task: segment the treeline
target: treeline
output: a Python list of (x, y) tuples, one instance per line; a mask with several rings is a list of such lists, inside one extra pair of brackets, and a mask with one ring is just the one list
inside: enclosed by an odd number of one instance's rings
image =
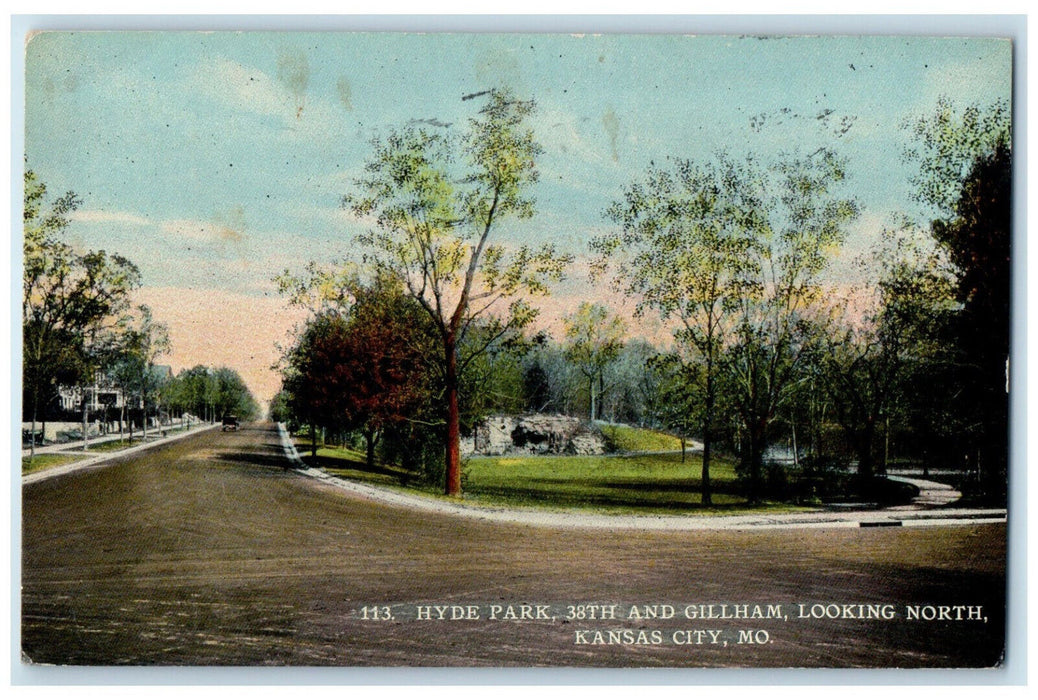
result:
[[(285, 391), (274, 404), (279, 415), (335, 436), (359, 435), (372, 462), (380, 448), (384, 457), (444, 483), (447, 494), (460, 492), (459, 437), (488, 412), (553, 411), (662, 427), (703, 440), (702, 501), (711, 501), (710, 465), (718, 449), (737, 458), (748, 500), (800, 497), (799, 487), (849, 489), (861, 496), (878, 487), (875, 474), (900, 463), (954, 472), (971, 494), (1004, 500), (1008, 457), (1009, 243), (1010, 239), (1011, 145), (1008, 106), (959, 110), (943, 99), (932, 113), (905, 125), (914, 145), (904, 155), (918, 170), (909, 187), (934, 218), (921, 225), (902, 216), (883, 231), (880, 244), (860, 256), (853, 284), (833, 277), (830, 265), (861, 213), (843, 157), (827, 147), (766, 161), (721, 153), (707, 160), (668, 159), (625, 188), (605, 214), (612, 226), (589, 242), (594, 271), (600, 281), (633, 301), (639, 315), (658, 319), (674, 332), (664, 348), (629, 338), (630, 330), (606, 305), (585, 303), (564, 320), (564, 338), (531, 332), (537, 313), (528, 300), (561, 278), (571, 259), (548, 246), (535, 249), (495, 244), (491, 234), (504, 218), (521, 220), (534, 215), (530, 190), (540, 149), (525, 121), (535, 105), (493, 90), (460, 139), (410, 124), (379, 142), (344, 207), (376, 223), (361, 239), (365, 262), (279, 277), (283, 293), (314, 312), (285, 361)], [(785, 447), (788, 459), (773, 459), (777, 447)]]
[[(78, 248), (66, 240), (71, 214), (83, 203), (73, 191), (49, 201), (46, 186), (30, 168), (24, 173), (22, 339), (22, 418), (31, 425), (27, 434), (32, 453), (37, 443), (37, 424), (60, 415), (59, 397), (62, 390), (77, 398), (84, 436), (90, 419), (138, 422), (143, 427), (161, 412), (190, 412), (197, 416), (215, 416), (222, 410), (238, 410), (244, 415), (255, 415), (258, 406), (237, 374), (230, 369), (193, 368), (171, 379), (157, 370), (157, 361), (171, 350), (166, 325), (155, 321), (148, 306), (132, 304), (133, 293), (141, 287), (141, 274), (134, 263), (120, 255)], [(117, 391), (123, 396), (123, 407), (118, 411), (98, 398), (113, 401)]]
[(182, 370), (174, 377), (162, 383), (156, 390), (164, 407), (173, 415), (190, 414), (203, 420), (216, 421), (227, 415), (234, 415), (244, 420), (251, 420), (259, 417), (260, 407), (240, 376), (235, 370), (225, 367), (211, 367), (198, 365), (189, 369)]

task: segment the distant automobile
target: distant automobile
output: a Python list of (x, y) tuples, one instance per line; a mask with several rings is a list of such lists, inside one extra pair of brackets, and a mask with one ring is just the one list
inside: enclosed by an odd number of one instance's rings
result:
[(239, 419), (235, 416), (224, 416), (222, 422), (222, 431), (233, 430), (238, 430), (239, 426)]

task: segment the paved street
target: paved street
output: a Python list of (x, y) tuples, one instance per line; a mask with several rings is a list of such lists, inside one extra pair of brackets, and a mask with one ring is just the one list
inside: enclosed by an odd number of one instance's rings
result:
[[(1004, 625), (1005, 524), (971, 523), (944, 527), (701, 531), (587, 528), (486, 521), (378, 502), (288, 470), (277, 431), (271, 424), (253, 424), (236, 433), (209, 431), (123, 458), (107, 466), (47, 479), (23, 487), (23, 654), (34, 662), (56, 664), (544, 666), (948, 667), (991, 666), (1001, 657)], [(780, 619), (700, 618), (722, 606), (782, 606)], [(617, 615), (612, 619), (587, 619), (598, 607), (573, 608), (583, 603), (603, 604)], [(987, 622), (953, 617), (979, 605)], [(867, 615), (868, 605), (895, 612), (892, 619)], [(932, 612), (938, 619), (905, 619), (912, 604), (925, 616)], [(713, 644), (708, 629), (731, 643)]]

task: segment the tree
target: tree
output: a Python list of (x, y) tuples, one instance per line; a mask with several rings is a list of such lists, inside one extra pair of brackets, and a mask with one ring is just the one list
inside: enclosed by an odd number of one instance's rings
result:
[[(688, 436), (697, 428), (702, 428), (705, 403), (696, 391), (705, 386), (701, 375), (706, 369), (701, 365), (687, 362), (675, 353), (659, 353), (646, 362), (646, 378), (651, 384), (651, 401), (649, 409), (655, 421), (664, 428), (677, 432), (681, 445), (681, 461), (685, 463)], [(705, 505), (711, 505), (710, 490), (707, 486), (701, 502)], [(703, 473), (705, 478), (709, 479), (709, 469), (705, 466)]]
[(760, 177), (762, 208), (754, 218), (762, 224), (750, 249), (752, 278), (737, 301), (738, 306), (733, 335), (725, 354), (725, 380), (732, 405), (739, 416), (746, 439), (741, 467), (747, 479), (750, 502), (761, 498), (763, 458), (773, 420), (786, 405), (796, 387), (802, 364), (821, 337), (816, 308), (822, 296), (821, 275), (827, 266), (830, 252), (842, 245), (846, 224), (858, 217), (858, 206), (852, 199), (840, 198), (835, 190), (845, 177), (843, 161), (828, 149), (821, 149), (806, 157), (785, 157)]
[(170, 398), (172, 403), (183, 413), (189, 413), (204, 420), (208, 418), (209, 412), (205, 394), (205, 386), (212, 370), (202, 365), (197, 365), (191, 368), (181, 370), (166, 389), (166, 393)]
[(259, 406), (245, 383), (235, 370), (225, 367), (214, 368), (202, 365), (197, 365), (189, 369), (181, 370), (165, 389), (163, 393), (170, 398), (171, 404), (181, 411), (189, 412), (206, 420), (214, 420), (221, 415), (235, 415), (245, 420), (251, 420), (259, 414)]
[(141, 413), (143, 438), (147, 439), (147, 418), (149, 402), (157, 395), (164, 381), (155, 371), (155, 359), (169, 352), (170, 346), (167, 327), (163, 324), (155, 322), (149, 307), (142, 305), (137, 308), (138, 316), (135, 325), (126, 330), (121, 339), (116, 362), (115, 376), (125, 395), (137, 397)]
[(616, 360), (607, 368), (605, 384), (610, 386), (610, 390), (602, 395), (600, 415), (609, 417), (611, 421), (645, 426), (651, 423), (650, 404), (658, 399), (659, 378), (649, 365), (659, 354), (659, 349), (643, 338), (632, 338), (626, 340)]
[(957, 339), (957, 384), (963, 389), (955, 401), (966, 428), (964, 435), (974, 443), (970, 452), (970, 462), (985, 482), (986, 490), (995, 493), (1004, 486), (1008, 462), (1009, 414), (1008, 381), (1010, 335), (1010, 289), (1011, 155), (1007, 144), (999, 144), (994, 152), (978, 158), (964, 183), (954, 219), (934, 221), (932, 229), (935, 238), (945, 249), (957, 271), (955, 298), (962, 305), (954, 320), (954, 334)]
[(573, 415), (584, 408), (580, 401), (584, 380), (573, 363), (566, 358), (565, 349), (545, 334), (531, 347), (525, 358), (526, 368), (524, 382), (529, 410), (537, 412), (552, 412)]
[(23, 354), (23, 396), (32, 424), (31, 460), (34, 452), (36, 423), (42, 408), (55, 395), (59, 384), (72, 385), (92, 381), (101, 356), (111, 348), (125, 321), (125, 313), (129, 307), (129, 293), (140, 285), (140, 273), (129, 260), (100, 251), (78, 252), (61, 239), (69, 224), (68, 215), (80, 205), (80, 198), (71, 191), (45, 207), (46, 187), (30, 169), (24, 174), (23, 248), (24, 263), (22, 308)]
[(715, 163), (698, 164), (688, 160), (674, 160), (673, 172), (652, 166), (643, 182), (632, 184), (606, 214), (621, 227), (594, 240), (591, 247), (600, 255), (596, 267), (603, 271), (611, 259), (614, 263), (616, 288), (639, 300), (638, 313), (654, 310), (665, 320), (678, 322), (675, 337), (686, 351), (686, 362), (704, 364), (703, 372), (684, 371), (686, 377), (700, 376), (703, 382), (700, 432), (704, 443), (702, 466), (702, 503), (711, 504), (710, 466), (721, 347), (733, 327), (739, 299), (747, 292), (755, 262), (751, 252), (767, 225), (760, 176), (750, 158), (742, 165), (722, 153)]
[(269, 419), (274, 422), (281, 423), (287, 423), (292, 420), (293, 416), (291, 409), (291, 396), (288, 391), (282, 388), (275, 395), (270, 402), (269, 413)]
[(950, 334), (954, 338), (956, 370), (952, 378), (958, 390), (952, 402), (961, 427), (961, 444), (972, 470), (982, 474), (986, 490), (995, 495), (1004, 494), (1008, 455), (1008, 372), (1010, 329), (1010, 260), (1012, 195), (1012, 156), (1011, 117), (1008, 104), (1003, 101), (988, 106), (970, 105), (960, 111), (946, 98), (940, 99), (934, 112), (907, 124), (915, 138), (905, 155), (919, 166), (913, 181), (917, 199), (937, 213), (930, 226), (935, 241), (947, 256), (956, 280), (955, 297), (961, 309), (952, 316)]
[(531, 412), (538, 413), (547, 409), (551, 402), (551, 386), (547, 372), (536, 358), (524, 368), (522, 377), (523, 385), (524, 409)]
[[(296, 346), (288, 355), (286, 385), (294, 411), (310, 423), (312, 431), (318, 426), (337, 432), (360, 431), (365, 439), (368, 466), (374, 467), (376, 445), (389, 425), (407, 420), (428, 397), (427, 357), (430, 353), (428, 325), (424, 313), (415, 300), (404, 293), (399, 282), (384, 277), (369, 285), (352, 275), (340, 276), (334, 288), (315, 286), (327, 303), (332, 297), (339, 306), (325, 305), (307, 323)], [(300, 290), (314, 290), (316, 278), (311, 278), (311, 283), (300, 285)]]
[(317, 457), (317, 427), (336, 428), (345, 415), (341, 398), (349, 388), (340, 383), (342, 374), (339, 370), (339, 363), (344, 356), (348, 341), (349, 330), (345, 319), (335, 313), (321, 313), (308, 322), (287, 360), (288, 371), (284, 380), (285, 387), (291, 397), (291, 406), (294, 413), (309, 426), (311, 435), (311, 456)]
[[(445, 492), (453, 496), (461, 492), (459, 385), (460, 369), (459, 352), (476, 318), (507, 307), (500, 334), (516, 332), (532, 321), (536, 314), (522, 295), (547, 293), (547, 282), (560, 279), (569, 257), (557, 253), (551, 244), (535, 250), (523, 245), (510, 251), (491, 239), (500, 222), (508, 218), (529, 219), (535, 211), (527, 190), (539, 177), (534, 163), (541, 150), (525, 122), (535, 109), (534, 102), (519, 100), (506, 91), (490, 90), (487, 104), (468, 123), (468, 132), (459, 140), (450, 135), (409, 125), (378, 141), (365, 167), (366, 176), (356, 182), (357, 192), (344, 196), (343, 205), (359, 217), (375, 217), (376, 227), (360, 238), (376, 271), (402, 280), (409, 294), (420, 303), (438, 331), (445, 402)], [(470, 359), (480, 352), (480, 344), (475, 344)]]
[(565, 333), (567, 340), (565, 351), (567, 359), (575, 365), (587, 383), (590, 407), (589, 418), (593, 421), (597, 419), (596, 402), (606, 390), (604, 375), (606, 367), (616, 360), (624, 346), (626, 327), (622, 319), (610, 313), (609, 309), (603, 305), (583, 302), (574, 313), (564, 319)]
[(245, 420), (253, 420), (259, 413), (259, 406), (251, 392), (242, 378), (236, 370), (222, 366), (213, 369), (209, 376), (215, 386), (214, 417), (229, 415), (233, 415)]
[(459, 411), (462, 430), (468, 432), (493, 412), (516, 413), (524, 409), (522, 359), (538, 341), (526, 337), (517, 330), (502, 334), (503, 324), (499, 319), (489, 317), (474, 322), (459, 349)]
[[(835, 314), (835, 323), (826, 334), (816, 366), (820, 373), (817, 384), (829, 395), (834, 414), (855, 452), (862, 485), (873, 475), (876, 462), (876, 441), (881, 434), (889, 438), (891, 417), (898, 421), (898, 407), (911, 399), (906, 393), (906, 384), (910, 375), (925, 364), (938, 362), (943, 351), (937, 344), (940, 326), (951, 308), (950, 279), (940, 269), (940, 261), (933, 252), (923, 250), (906, 229), (884, 231), (884, 247), (861, 263), (879, 274), (873, 298), (866, 309), (856, 308), (855, 300), (842, 300)], [(865, 290), (856, 290), (857, 306), (861, 306), (869, 296)]]
[(365, 438), (367, 465), (374, 468), (375, 446), (388, 426), (407, 421), (428, 398), (429, 373), (427, 359), (431, 351), (427, 326), (420, 308), (411, 297), (405, 295), (398, 281), (381, 280), (368, 287), (360, 286), (355, 293), (356, 300), (347, 318), (347, 342), (340, 366), (346, 429), (359, 429)]

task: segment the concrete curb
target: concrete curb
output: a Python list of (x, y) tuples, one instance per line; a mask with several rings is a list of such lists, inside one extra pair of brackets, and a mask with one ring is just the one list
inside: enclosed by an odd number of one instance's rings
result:
[(105, 462), (109, 461), (169, 443), (180, 439), (216, 428), (220, 424), (211, 424), (192, 429), (156, 440), (117, 451), (102, 454), (31, 474), (22, 477), (22, 486), (55, 477), (95, 467)]
[(486, 521), (549, 527), (620, 530), (625, 529), (682, 531), (713, 530), (901, 527), (923, 527), (1006, 522), (1006, 509), (953, 509), (887, 512), (883, 510), (834, 512), (828, 511), (765, 515), (696, 516), (606, 515), (601, 514), (494, 508), (443, 501), (414, 494), (404, 494), (335, 477), (319, 469), (306, 467), (284, 425), (279, 422), (278, 427), (286, 457), (293, 463), (296, 472), (360, 496), (392, 505)]

